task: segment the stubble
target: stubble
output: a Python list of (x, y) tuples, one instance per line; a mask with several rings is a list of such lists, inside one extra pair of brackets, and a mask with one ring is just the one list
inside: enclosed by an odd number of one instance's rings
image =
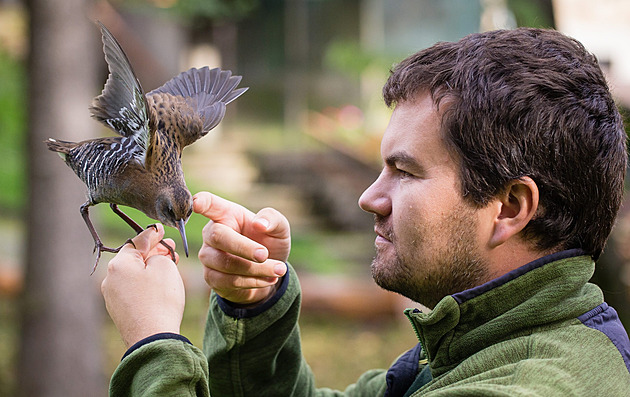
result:
[[(403, 295), (429, 308), (433, 308), (444, 297), (476, 286), (488, 280), (488, 264), (480, 257), (475, 240), (477, 226), (470, 209), (460, 209), (454, 212), (449, 223), (438, 228), (428, 226), (416, 225), (413, 238), (405, 247), (384, 218), (376, 215), (375, 220), (377, 227), (392, 244), (389, 248), (391, 252), (385, 253), (383, 248), (378, 248), (371, 266), (372, 275), (376, 283), (383, 288)], [(447, 243), (437, 244), (441, 239), (432, 238), (431, 233), (446, 233)]]

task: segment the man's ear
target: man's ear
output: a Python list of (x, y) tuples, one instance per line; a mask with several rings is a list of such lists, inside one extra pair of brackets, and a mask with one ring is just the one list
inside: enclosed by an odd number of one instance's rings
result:
[(533, 217), (538, 208), (539, 202), (539, 191), (535, 182), (529, 177), (526, 176), (510, 181), (505, 190), (502, 194), (498, 196), (496, 205), (498, 206), (494, 222), (494, 227), (490, 241), (491, 247), (495, 247), (504, 243), (521, 232)]

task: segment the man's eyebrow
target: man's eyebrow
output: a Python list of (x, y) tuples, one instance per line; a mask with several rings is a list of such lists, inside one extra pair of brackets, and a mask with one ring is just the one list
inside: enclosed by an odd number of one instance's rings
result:
[(417, 169), (421, 169), (422, 168), (418, 161), (412, 156), (405, 152), (400, 151), (390, 154), (392, 155), (387, 156), (385, 160), (385, 164), (389, 166), (404, 165), (408, 167), (413, 167)]

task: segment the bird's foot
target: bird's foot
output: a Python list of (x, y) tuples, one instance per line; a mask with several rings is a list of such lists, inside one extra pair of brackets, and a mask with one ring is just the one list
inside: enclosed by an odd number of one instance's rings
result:
[[(91, 274), (92, 275), (95, 271), (98, 265), (102, 252), (117, 253), (127, 244), (131, 244), (136, 250), (136, 246), (131, 237), (120, 246), (116, 248), (107, 247), (99, 240), (95, 241), (95, 245), (92, 253), (96, 253), (96, 257), (94, 265)], [(168, 249), (173, 261), (176, 262), (176, 258), (174, 249), (163, 240), (160, 240), (160, 244), (161, 244)], [(154, 224), (147, 226), (147, 228), (152, 227), (157, 231), (157, 226)]]
[[(161, 240), (160, 243), (162, 245), (168, 249), (174, 263), (175, 262), (176, 262), (175, 252), (174, 249), (163, 240)], [(151, 224), (147, 226), (147, 230), (150, 227), (154, 229), (157, 233), (158, 229), (156, 225), (157, 224)]]
[(161, 240), (160, 243), (169, 250), (170, 254), (172, 258), (173, 262), (176, 262), (175, 252), (174, 249), (163, 240)]
[(132, 245), (134, 249), (138, 249), (137, 248), (135, 244), (131, 238), (130, 238), (120, 247), (121, 249), (124, 245), (129, 244), (131, 244)]
[(116, 248), (111, 248), (104, 245), (100, 240), (95, 241), (95, 245), (93, 250), (96, 254), (96, 259), (92, 271), (90, 275), (94, 273), (98, 265), (102, 252), (118, 253), (125, 244), (130, 243), (135, 247), (135, 245), (131, 239), (127, 240), (124, 244)]

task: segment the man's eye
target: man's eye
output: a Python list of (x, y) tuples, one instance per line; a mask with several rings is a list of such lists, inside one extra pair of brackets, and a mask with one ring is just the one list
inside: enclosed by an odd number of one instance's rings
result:
[(404, 170), (397, 168), (396, 167), (396, 172), (399, 173), (401, 177), (408, 178), (413, 177), (413, 174), (410, 173)]

